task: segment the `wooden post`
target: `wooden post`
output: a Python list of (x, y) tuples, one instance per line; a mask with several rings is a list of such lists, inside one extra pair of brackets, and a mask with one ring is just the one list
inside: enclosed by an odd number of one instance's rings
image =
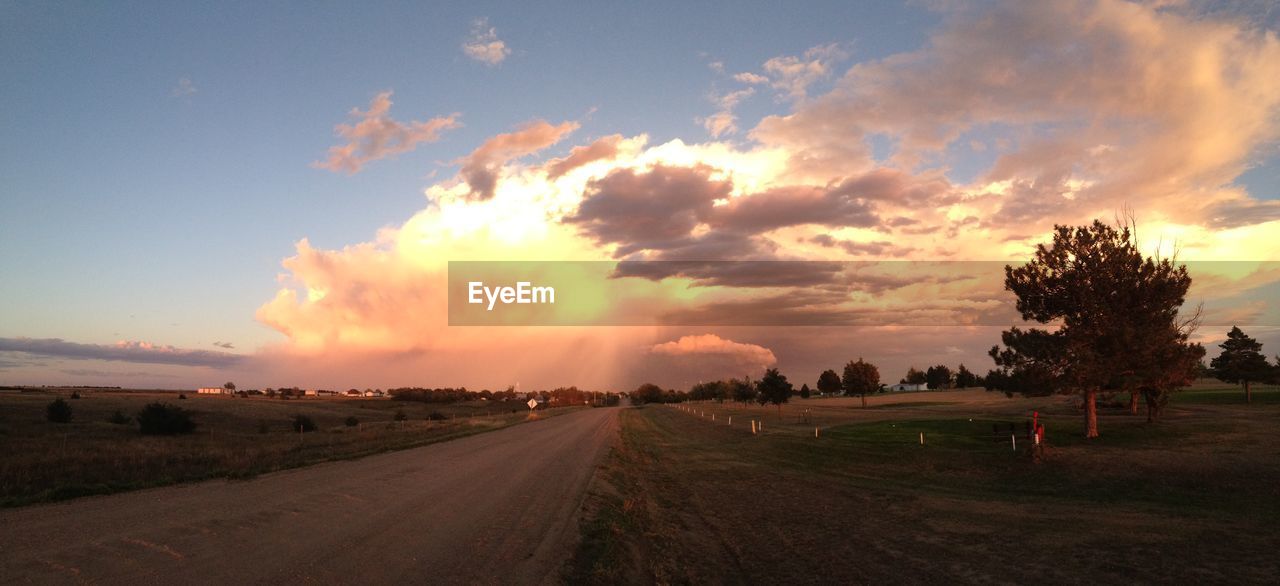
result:
[(1011, 434), (1011, 442), (1012, 448), (1015, 452), (1016, 450), (1016, 434)]
[(925, 441), (923, 432), (920, 432), (919, 437), (920, 445), (925, 445)]
[(731, 414), (728, 418), (728, 425), (732, 426), (732, 417)]
[(819, 428), (815, 426), (815, 439), (818, 438), (819, 438)]

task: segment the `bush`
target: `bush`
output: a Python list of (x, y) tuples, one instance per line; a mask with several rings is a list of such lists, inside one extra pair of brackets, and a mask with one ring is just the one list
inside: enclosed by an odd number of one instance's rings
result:
[(359, 420), (354, 416), (350, 416), (345, 419), (345, 425), (348, 427), (355, 427), (359, 425)]
[(402, 410), (397, 410), (394, 415), (394, 421), (404, 421), (408, 419), (407, 414)]
[(61, 398), (57, 398), (46, 407), (46, 417), (50, 422), (59, 423), (66, 423), (71, 421), (72, 417), (72, 408), (66, 401)]
[(106, 420), (110, 423), (120, 425), (128, 424), (133, 420), (124, 414), (121, 410), (117, 410)]
[(445, 415), (437, 411), (431, 411), (428, 416), (428, 420), (435, 421), (440, 421), (448, 419)]
[(188, 412), (176, 406), (156, 402), (146, 405), (136, 416), (142, 435), (175, 435), (191, 433), (196, 428), (196, 424), (191, 418)]
[(81, 397), (80, 393), (77, 391), (73, 391), (73, 392), (70, 396), (71, 399), (76, 400), (80, 399)]
[(185, 394), (181, 393), (178, 395), (178, 399), (181, 400), (186, 400), (187, 398)]
[(306, 415), (299, 414), (294, 416), (292, 426), (292, 430), (300, 432), (308, 432), (315, 431), (317, 427), (314, 421)]

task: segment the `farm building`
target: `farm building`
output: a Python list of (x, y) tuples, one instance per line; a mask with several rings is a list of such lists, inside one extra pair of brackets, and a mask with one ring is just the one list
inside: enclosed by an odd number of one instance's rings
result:
[(231, 391), (222, 387), (207, 387), (205, 388), (199, 388), (197, 392), (199, 394), (231, 394)]
[(922, 383), (920, 384), (916, 384), (898, 383), (900, 384), (895, 384), (888, 387), (888, 391), (922, 391), (927, 390), (927, 385)]

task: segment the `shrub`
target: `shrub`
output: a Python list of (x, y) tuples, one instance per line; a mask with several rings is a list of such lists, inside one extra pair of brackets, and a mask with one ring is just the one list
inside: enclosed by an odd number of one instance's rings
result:
[(191, 433), (196, 428), (196, 424), (191, 418), (188, 412), (178, 407), (158, 402), (147, 404), (136, 416), (142, 435), (175, 435)]
[(354, 416), (350, 416), (345, 419), (345, 425), (348, 427), (355, 427), (359, 425), (359, 420)]
[(181, 393), (178, 395), (178, 399), (181, 400), (186, 400), (187, 398), (185, 394)]
[(106, 420), (110, 423), (120, 425), (128, 424), (133, 420), (128, 416), (126, 416), (121, 410), (117, 410)]
[(428, 419), (432, 421), (439, 421), (446, 420), (447, 416), (437, 411), (431, 411), (428, 416)]
[(71, 399), (76, 400), (80, 399), (81, 397), (80, 393), (77, 391), (73, 391), (73, 392), (70, 396)]
[(404, 421), (408, 419), (407, 414), (402, 410), (397, 410), (394, 415), (394, 421)]
[(72, 408), (66, 401), (61, 398), (57, 398), (46, 407), (46, 417), (50, 422), (59, 423), (66, 423), (71, 421), (72, 417)]
[(293, 417), (292, 429), (301, 432), (308, 432), (315, 431), (317, 427), (314, 421), (309, 416), (298, 414)]

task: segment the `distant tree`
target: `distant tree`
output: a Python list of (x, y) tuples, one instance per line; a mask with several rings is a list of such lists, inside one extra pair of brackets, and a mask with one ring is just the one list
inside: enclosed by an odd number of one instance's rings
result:
[(81, 394), (77, 391), (73, 391), (70, 396), (71, 399), (76, 400), (81, 399)]
[(756, 394), (756, 389), (749, 379), (731, 379), (728, 383), (731, 396), (735, 402), (749, 402), (755, 398)]
[(926, 381), (928, 389), (945, 389), (951, 386), (952, 374), (948, 366), (942, 365), (937, 365), (928, 368), (926, 374)]
[(1261, 344), (1234, 325), (1227, 335), (1227, 340), (1218, 346), (1223, 350), (1218, 356), (1211, 360), (1210, 365), (1215, 377), (1225, 382), (1243, 385), (1247, 403), (1251, 403), (1251, 383), (1266, 381), (1272, 377), (1271, 366), (1261, 352)]
[(186, 400), (187, 398), (185, 394), (184, 393), (180, 393), (177, 398), (179, 399), (177, 400)]
[(665, 394), (663, 390), (656, 385), (649, 383), (643, 383), (629, 394), (632, 403), (638, 405), (649, 403), (659, 403), (663, 402)]
[(964, 364), (960, 364), (955, 375), (955, 386), (958, 388), (968, 388), (978, 386), (978, 377), (966, 368)]
[(842, 381), (842, 388), (847, 395), (860, 395), (862, 407), (866, 408), (866, 395), (880, 391), (880, 377), (878, 368), (860, 358), (856, 361), (851, 361), (845, 366)]
[(1005, 288), (1015, 293), (1017, 309), (1023, 319), (1056, 324), (1055, 331), (1013, 328), (1001, 335), (1006, 348), (993, 347), (990, 353), (999, 370), (991, 372), (985, 384), (1009, 393), (1044, 394), (1052, 392), (1076, 393), (1083, 397), (1086, 438), (1097, 438), (1097, 393), (1127, 378), (1138, 384), (1161, 369), (1156, 360), (1171, 360), (1181, 355), (1174, 350), (1179, 336), (1164, 334), (1179, 330), (1178, 313), (1191, 282), (1185, 266), (1177, 265), (1172, 258), (1148, 258), (1142, 254), (1129, 224), (1114, 228), (1095, 220), (1091, 225), (1078, 227), (1056, 226), (1051, 245), (1039, 244), (1031, 261), (1019, 267), (1006, 266)]
[(71, 421), (72, 417), (72, 409), (69, 403), (63, 399), (59, 397), (46, 406), (45, 414), (48, 421), (56, 423), (67, 423)]
[(188, 412), (178, 407), (157, 402), (146, 405), (136, 416), (140, 432), (144, 435), (177, 435), (190, 433), (195, 430), (196, 425)]
[(771, 403), (777, 406), (779, 415), (781, 419), (781, 404), (789, 401), (793, 391), (793, 385), (775, 368), (766, 369), (764, 376), (756, 384), (760, 404)]
[(917, 369), (913, 366), (910, 366), (906, 375), (900, 382), (903, 384), (911, 384), (913, 385), (926, 384), (928, 379), (926, 373)]
[(694, 385), (690, 390), (688, 394), (691, 400), (711, 400), (722, 401), (729, 397), (728, 387), (725, 381), (712, 381), (710, 382), (701, 382)]
[(223, 388), (228, 391), (230, 392), (234, 392), (236, 390), (236, 386), (233, 382), (227, 381), (229, 382), (224, 383)]
[(827, 370), (822, 372), (818, 379), (817, 386), (818, 390), (824, 395), (833, 394), (839, 394), (842, 390), (842, 385), (840, 376), (833, 370)]
[(802, 384), (799, 394), (801, 398), (806, 399), (810, 398), (811, 392), (809, 388), (807, 384)]

